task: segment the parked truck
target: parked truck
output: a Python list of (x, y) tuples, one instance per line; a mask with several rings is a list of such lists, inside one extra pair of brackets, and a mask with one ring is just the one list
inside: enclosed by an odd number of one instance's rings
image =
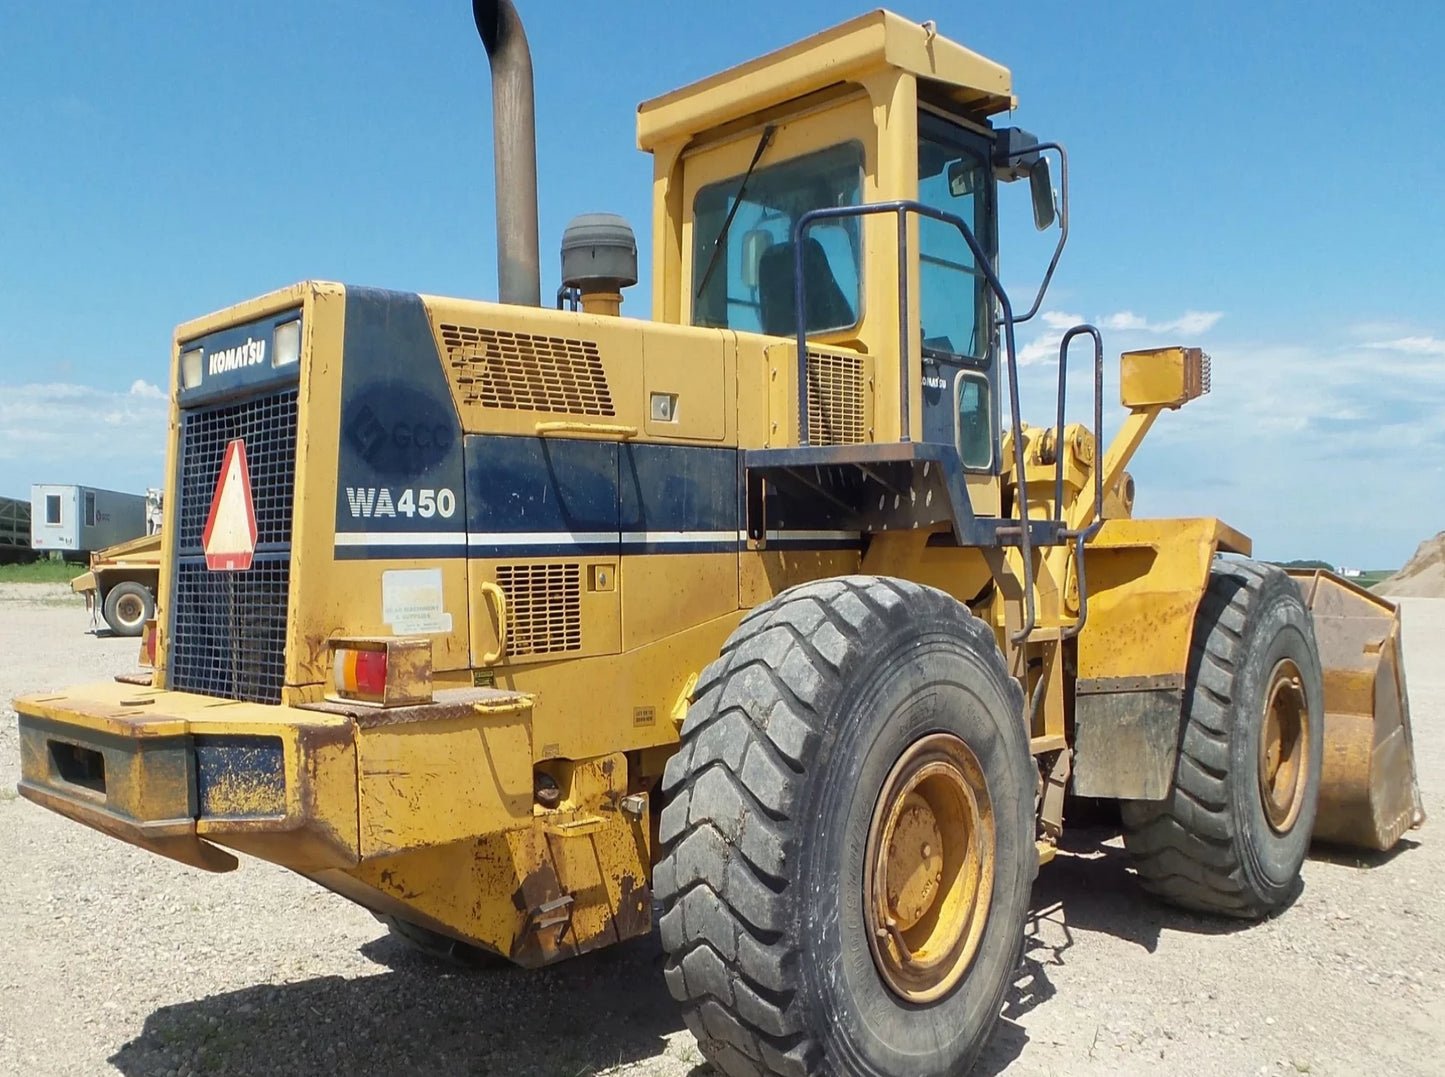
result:
[[(191, 866), (229, 872), (242, 852), (287, 866), (424, 939), (537, 968), (650, 932), (657, 900), (667, 983), (709, 1062), (726, 1077), (956, 1077), (978, 1057), (1017, 970), (1034, 875), (1056, 855), (1069, 792), (1120, 801), (1127, 852), (1158, 899), (1212, 915), (1260, 920), (1290, 903), (1312, 837), (1386, 850), (1420, 821), (1395, 612), (1327, 572), (1299, 580), (1250, 559), (1251, 539), (1217, 518), (1135, 519), (1127, 465), (1155, 421), (1209, 391), (1208, 358), (1191, 346), (1124, 353), (1117, 434), (1102, 440), (1103, 340), (1092, 325), (1065, 332), (1046, 426), (1022, 423), (1014, 327), (1039, 311), (1044, 287), (1017, 308), (999, 280), (998, 186), (1026, 180), (1037, 225), (1067, 234), (1067, 175), (1056, 206), (1048, 158), (1063, 151), (1007, 123), (1017, 103), (1008, 69), (919, 24), (879, 10), (640, 106), (636, 139), (653, 158), (652, 319), (618, 317), (622, 290), (637, 281), (636, 246), (620, 221), (590, 219), (564, 239), (562, 279), (580, 310), (542, 306), (530, 54), (513, 4), (474, 0), (473, 13), (493, 69), (500, 303), (307, 281), (187, 322), (175, 331), (158, 639), (152, 685), (99, 683), (17, 699), (23, 796), (73, 819)], [(1088, 423), (1066, 423), (1063, 365), (1073, 342), (1094, 376)]]
[(89, 553), (147, 534), (147, 500), (145, 496), (79, 485), (53, 484), (37, 484), (31, 486), (31, 545), (38, 553), (57, 552), (71, 560), (84, 560)]
[(72, 590), (84, 596), (87, 606), (93, 613), (98, 610), (109, 628), (117, 635), (129, 637), (141, 635), (146, 623), (154, 617), (160, 569), (161, 535), (156, 532), (91, 553), (88, 570), (71, 581)]

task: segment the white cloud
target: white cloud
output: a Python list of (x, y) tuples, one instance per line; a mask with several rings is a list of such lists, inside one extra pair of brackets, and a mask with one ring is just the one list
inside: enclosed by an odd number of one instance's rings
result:
[(1445, 357), (1445, 341), (1431, 336), (1408, 336), (1392, 340), (1366, 343), (1365, 347), (1377, 350), (1384, 350), (1419, 356), (1438, 356)]
[[(1116, 312), (1097, 319), (1098, 326), (1105, 332), (1139, 334), (1172, 335), (1195, 337), (1211, 329), (1224, 316), (1219, 312), (1203, 312), (1190, 310), (1173, 319), (1154, 322), (1131, 311)], [(1083, 315), (1057, 310), (1047, 310), (1040, 314), (1040, 320), (1047, 329), (1018, 346), (1018, 362), (1021, 367), (1056, 363), (1059, 345), (1066, 330), (1087, 320)], [(1176, 343), (1189, 344), (1191, 340), (1180, 340)], [(1106, 338), (1106, 354), (1110, 344)]]
[(1131, 467), (1140, 487), (1140, 515), (1217, 515), (1255, 538), (1257, 555), (1267, 558), (1319, 557), (1336, 564), (1397, 568), (1422, 538), (1439, 530), (1439, 507), (1445, 481), (1445, 364), (1357, 345), (1335, 343), (1283, 345), (1248, 342), (1213, 346), (1213, 394), (1162, 417)]
[(1056, 361), (1061, 333), (1042, 334), (1017, 348), (1017, 362), (1022, 367), (1042, 364), (1046, 361)]
[(1101, 328), (1119, 332), (1178, 333), (1189, 335), (1204, 333), (1214, 327), (1222, 317), (1222, 312), (1187, 311), (1176, 319), (1155, 323), (1131, 311), (1123, 311), (1105, 316), (1101, 321)]
[[(1398, 568), (1424, 537), (1440, 531), (1440, 505), (1445, 499), (1445, 361), (1445, 335), (1399, 325), (1376, 333), (1308, 338), (1298, 335), (1287, 343), (1243, 339), (1208, 342), (1213, 359), (1213, 393), (1161, 417), (1129, 467), (1138, 482), (1140, 516), (1217, 516), (1254, 538), (1256, 555), (1265, 558), (1319, 557), (1332, 563), (1379, 568)], [(1123, 310), (1099, 321), (1105, 329), (1104, 437), (1107, 442), (1123, 417), (1118, 404), (1118, 352), (1150, 343), (1149, 332), (1166, 337), (1158, 343), (1195, 344), (1194, 334), (1219, 322), (1218, 313), (1193, 312), (1158, 320)], [(1050, 424), (1057, 386), (1055, 367), (1063, 327), (1077, 320), (1055, 311), (1020, 342), (1020, 397), (1025, 420)], [(1070, 422), (1087, 422), (1092, 397), (1089, 364), (1083, 354), (1071, 355), (1068, 392)]]
[(63, 382), (0, 385), (0, 488), (12, 496), (36, 482), (79, 482), (124, 489), (138, 489), (161, 484), (168, 419), (167, 395), (151, 384), (139, 379), (127, 390), (109, 390)]
[(1053, 329), (1065, 330), (1085, 321), (1082, 315), (1057, 311), (1044, 311), (1041, 315), (1043, 323)]

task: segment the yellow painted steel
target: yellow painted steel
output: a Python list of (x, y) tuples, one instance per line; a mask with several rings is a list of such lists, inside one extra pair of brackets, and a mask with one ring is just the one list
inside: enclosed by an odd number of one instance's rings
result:
[(1389, 602), (1329, 572), (1294, 572), (1312, 612), (1324, 674), (1325, 755), (1315, 836), (1324, 840), (1379, 850), (1390, 849), (1407, 830), (1425, 821), (1416, 775), (1398, 612)]
[(1121, 403), (1131, 409), (1155, 407), (1177, 408), (1201, 395), (1208, 389), (1208, 363), (1200, 349), (1173, 347), (1126, 352), (1121, 356), (1120, 375)]
[[(992, 625), (1011, 668), (1039, 705), (1025, 717), (1045, 781), (1039, 859), (1052, 857), (1069, 770), (1074, 683), (1132, 678), (1182, 684), (1196, 610), (1217, 551), (1249, 552), (1249, 540), (1216, 519), (1134, 520), (1128, 463), (1157, 417), (1206, 391), (1204, 357), (1191, 348), (1125, 354), (1120, 397), (1128, 412), (1107, 452), (1082, 428), (1028, 428), (1006, 436), (1000, 474), (966, 476), (974, 513), (1001, 516), (1021, 501), (1032, 519), (1061, 517), (1077, 530), (1106, 517), (1084, 551), (1089, 618), (1077, 641), (1065, 638), (1080, 618), (1079, 568), (1069, 547), (1034, 552), (1036, 627), (1021, 644), (1024, 567), (1019, 554), (954, 547), (946, 527), (877, 534), (839, 548), (796, 549), (738, 536), (732, 552), (348, 560), (335, 557), (347, 288), (308, 281), (181, 325), (175, 332), (167, 474), (177, 475), (181, 413), (175, 402), (181, 347), (205, 334), (296, 308), (302, 312), (297, 451), (282, 705), (266, 706), (167, 691), (176, 527), (164, 530), (154, 686), (100, 685), (19, 700), (24, 796), (144, 848), (212, 870), (230, 870), (239, 850), (288, 866), (369, 907), (535, 966), (649, 931), (656, 790), (697, 681), (745, 612), (797, 583), (861, 571), (916, 580), (950, 592)], [(769, 162), (853, 141), (862, 148), (864, 202), (916, 198), (919, 111), (937, 111), (976, 128), (1014, 103), (1008, 70), (891, 13), (876, 12), (640, 107), (638, 144), (654, 156), (652, 322), (596, 297), (582, 313), (421, 296), (462, 434), (747, 449), (797, 445), (799, 391), (795, 343), (770, 336), (692, 326), (694, 198), (702, 188), (746, 172), (765, 124), (774, 127)], [(1398, 838), (1408, 735), (1394, 619), (1376, 607), (1344, 616), (1384, 633), (1384, 646), (1326, 662), (1330, 750), (1321, 826), (1343, 819), (1334, 836), (1383, 845)], [(862, 304), (856, 326), (819, 337), (812, 348), (858, 366), (860, 441), (921, 438), (923, 409), (913, 400), (911, 428), (900, 430), (899, 328), (907, 328), (910, 386), (922, 383), (917, 255), (901, 265), (891, 217), (862, 221)], [(436, 568), (451, 628), (429, 633), (434, 703), (378, 709), (328, 700), (336, 640), (393, 635), (381, 608), (384, 572)], [(608, 405), (583, 413), (487, 404), (467, 371), (491, 359), (478, 341), (505, 338), (580, 357), (607, 387)], [(558, 569), (576, 581), (575, 606), (541, 588), (566, 613), (556, 637), (524, 620), (503, 585), (505, 576)], [(230, 741), (279, 748), (275, 773), (225, 768)], [(1317, 586), (1316, 623), (1327, 624), (1332, 582)], [(1064, 504), (1054, 505), (1054, 459), (1064, 458)], [(1025, 474), (1014, 473), (1013, 436), (1024, 440)], [(909, 309), (898, 310), (899, 276), (909, 281)], [(1094, 475), (1102, 469), (1105, 505), (1094, 504)]]

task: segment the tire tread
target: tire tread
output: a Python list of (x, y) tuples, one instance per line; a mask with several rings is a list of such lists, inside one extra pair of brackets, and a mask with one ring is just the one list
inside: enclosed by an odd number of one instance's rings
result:
[(1121, 803), (1125, 842), (1143, 889), (1162, 900), (1192, 911), (1255, 919), (1272, 910), (1251, 888), (1244, 858), (1236, 840), (1240, 831), (1229, 789), (1234, 682), (1249, 620), (1271, 574), (1281, 570), (1245, 560), (1215, 561), (1197, 616), (1189, 666), (1194, 673), (1185, 689), (1185, 712), (1174, 784), (1170, 797), (1158, 802), (1126, 801)]
[[(844, 576), (800, 585), (747, 615), (699, 680), (682, 731), (682, 746), (666, 768), (660, 837), (663, 853), (655, 873), (655, 890), (665, 909), (659, 923), (667, 956), (665, 978), (709, 1062), (728, 1077), (804, 1077), (816, 1073), (824, 1052), (816, 1030), (807, 1028), (797, 995), (801, 953), (796, 932), (786, 931), (798, 830), (795, 810), (813, 748), (826, 733), (827, 684), (903, 604), (925, 620), (952, 598), (908, 581)], [(996, 646), (988, 627), (969, 616), (966, 629), (980, 645)], [(1023, 697), (1010, 679), (1019, 714)]]

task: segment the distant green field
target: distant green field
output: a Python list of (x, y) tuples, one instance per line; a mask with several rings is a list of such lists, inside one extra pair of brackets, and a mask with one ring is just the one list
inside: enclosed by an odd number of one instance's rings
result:
[(68, 582), (85, 571), (84, 566), (72, 564), (61, 561), (41, 560), (28, 564), (0, 564), (0, 583), (19, 583), (23, 582), (40, 583)]

